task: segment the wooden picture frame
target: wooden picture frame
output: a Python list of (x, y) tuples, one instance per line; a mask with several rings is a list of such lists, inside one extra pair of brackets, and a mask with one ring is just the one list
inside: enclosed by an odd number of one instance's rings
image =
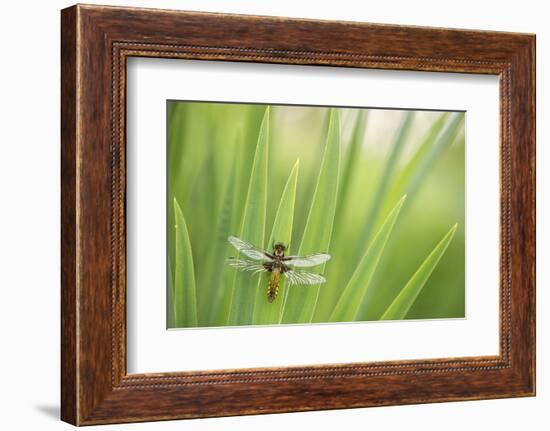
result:
[[(62, 11), (61, 40), (62, 234), (61, 417), (66, 422), (81, 425), (360, 407), (525, 396), (535, 395), (535, 35), (371, 24), (78, 5)], [(400, 70), (454, 72), (498, 75), (500, 79), (501, 216), (500, 313), (500, 355), (494, 356), (237, 370), (146, 374), (126, 374), (125, 193), (125, 134), (126, 60), (131, 56), (349, 67)]]

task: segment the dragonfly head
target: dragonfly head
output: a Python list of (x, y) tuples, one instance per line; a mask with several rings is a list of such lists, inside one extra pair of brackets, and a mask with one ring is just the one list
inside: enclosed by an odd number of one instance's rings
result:
[(280, 257), (284, 256), (286, 248), (285, 244), (281, 243), (275, 243), (273, 246), (273, 252), (275, 256), (279, 256)]

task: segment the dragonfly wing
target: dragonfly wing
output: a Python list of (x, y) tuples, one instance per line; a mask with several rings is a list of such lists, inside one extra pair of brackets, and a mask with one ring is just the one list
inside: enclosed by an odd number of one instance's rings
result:
[(284, 273), (290, 285), (312, 285), (321, 284), (326, 281), (325, 277), (319, 274), (304, 271), (296, 270), (289, 270)]
[(234, 236), (229, 236), (228, 241), (241, 253), (252, 259), (257, 260), (268, 260), (268, 258), (264, 252), (251, 244)]
[(256, 273), (267, 271), (263, 265), (246, 259), (228, 258), (226, 261), (227, 264), (232, 267), (242, 271)]
[(322, 264), (326, 262), (331, 258), (330, 254), (324, 253), (318, 253), (314, 254), (305, 256), (288, 256), (285, 260), (285, 264), (295, 267), (309, 267), (316, 266)]

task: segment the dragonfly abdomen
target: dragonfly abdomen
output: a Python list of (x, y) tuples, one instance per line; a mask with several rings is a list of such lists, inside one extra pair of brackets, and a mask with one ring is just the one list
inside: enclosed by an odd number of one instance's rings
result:
[(274, 301), (277, 297), (280, 284), (280, 272), (279, 268), (273, 268), (273, 270), (271, 271), (268, 283), (267, 298), (270, 303)]

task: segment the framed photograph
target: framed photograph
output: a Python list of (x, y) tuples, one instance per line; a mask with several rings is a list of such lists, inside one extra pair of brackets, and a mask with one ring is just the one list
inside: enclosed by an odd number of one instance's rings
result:
[(524, 34), (81, 5), (62, 10), (62, 156), (62, 420), (82, 425), (528, 396), (535, 395), (535, 36)]

